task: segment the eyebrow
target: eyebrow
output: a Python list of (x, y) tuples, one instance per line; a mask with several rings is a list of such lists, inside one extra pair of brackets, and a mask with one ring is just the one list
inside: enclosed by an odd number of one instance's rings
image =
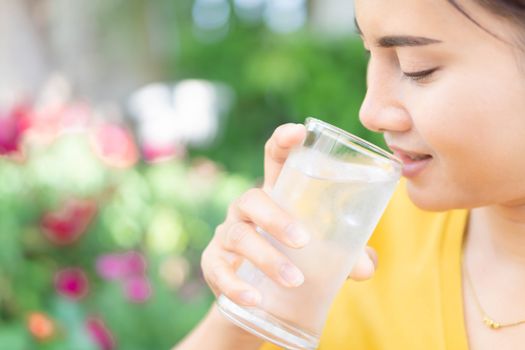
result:
[[(423, 46), (432, 44), (441, 43), (442, 41), (435, 39), (425, 37), (404, 35), (394, 35), (392, 36), (385, 36), (378, 39), (377, 42), (378, 46), (386, 48), (395, 47), (418, 46)], [(354, 21), (357, 33), (361, 36), (363, 36), (362, 32), (360, 28), (356, 19), (354, 17)]]

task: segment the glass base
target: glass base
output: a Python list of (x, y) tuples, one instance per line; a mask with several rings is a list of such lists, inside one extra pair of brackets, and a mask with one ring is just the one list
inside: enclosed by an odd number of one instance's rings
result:
[(222, 294), (218, 299), (218, 307), (222, 314), (235, 324), (249, 332), (286, 349), (293, 350), (314, 350), (318, 348), (319, 337), (305, 332), (299, 329), (289, 325), (268, 313), (262, 310), (255, 308), (241, 307)]

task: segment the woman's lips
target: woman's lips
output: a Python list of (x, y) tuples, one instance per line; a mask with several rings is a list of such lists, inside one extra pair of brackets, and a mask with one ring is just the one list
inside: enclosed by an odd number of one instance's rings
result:
[(401, 159), (403, 163), (403, 168), (402, 172), (403, 176), (408, 178), (412, 178), (416, 176), (422, 172), (427, 166), (433, 158), (431, 155), (417, 152), (407, 151), (398, 147), (394, 146), (388, 146), (393, 151), (394, 155)]

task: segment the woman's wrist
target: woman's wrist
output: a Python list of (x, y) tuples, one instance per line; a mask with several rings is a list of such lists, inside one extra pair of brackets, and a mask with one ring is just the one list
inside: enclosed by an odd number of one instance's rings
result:
[(171, 350), (195, 350), (199, 349), (222, 350), (220, 349), (228, 350), (232, 349), (241, 350), (256, 350), (263, 344), (263, 340), (253, 335), (238, 327), (224, 317), (219, 310), (216, 304), (213, 304), (208, 313), (200, 324), (181, 342)]
[(264, 341), (252, 334), (248, 332), (237, 326), (226, 318), (219, 310), (218, 306), (214, 303), (211, 308), (207, 317), (207, 321), (216, 328), (221, 330), (227, 339), (235, 339), (236, 342), (240, 342), (246, 345), (253, 345), (254, 350), (255, 349), (261, 346)]

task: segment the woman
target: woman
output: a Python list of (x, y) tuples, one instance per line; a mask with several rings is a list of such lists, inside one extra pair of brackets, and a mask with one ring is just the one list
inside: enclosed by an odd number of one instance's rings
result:
[[(370, 281), (356, 283), (349, 281), (334, 302), (321, 341), (320, 349), (525, 349), (525, 183), (525, 160), (522, 154), (525, 149), (525, 1), (453, 0), (355, 0), (356, 19), (365, 46), (370, 52), (367, 94), (360, 112), (360, 119), (367, 128), (383, 133), (388, 146), (404, 161), (404, 180), (392, 200), (370, 243), (381, 258), (381, 267)], [(243, 257), (251, 260), (271, 277), (290, 288), (301, 281), (301, 274), (254, 232), (254, 225), (262, 227), (286, 244), (295, 247), (307, 244), (308, 237), (293, 230), (293, 221), (273, 203), (263, 190), (271, 187), (290, 149), (302, 140), (304, 128), (294, 125), (286, 125), (276, 130), (266, 146), (264, 189), (252, 189), (231, 205), (227, 216), (203, 255), (202, 266), (207, 280), (215, 293), (224, 293), (236, 302), (246, 305), (255, 305), (262, 297), (235, 276), (234, 271)], [(213, 307), (208, 316), (177, 349), (258, 349), (262, 342), (225, 321)], [(369, 251), (353, 271), (353, 279), (365, 279), (374, 273), (374, 254)], [(264, 349), (276, 348), (266, 343)]]

